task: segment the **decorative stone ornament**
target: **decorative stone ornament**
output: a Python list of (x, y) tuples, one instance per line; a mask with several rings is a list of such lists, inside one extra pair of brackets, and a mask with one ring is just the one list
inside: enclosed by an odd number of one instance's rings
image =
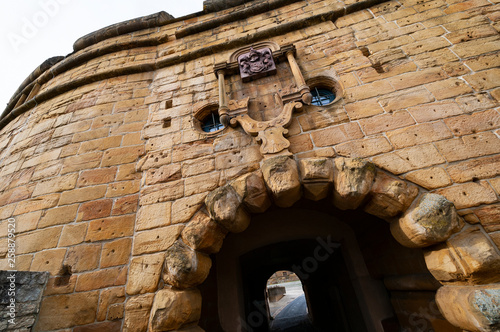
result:
[(266, 76), (270, 75), (274, 75), (276, 72), (276, 68), (272, 53), (269, 48), (265, 48), (261, 50), (256, 50), (251, 47), (250, 52), (243, 54), (238, 57), (238, 62), (240, 71), (240, 75), (243, 82), (248, 82), (255, 79)]
[[(288, 133), (287, 127), (290, 123), (293, 110), (301, 108), (303, 104), (310, 104), (312, 100), (312, 95), (298, 64), (295, 58), (295, 45), (288, 45), (281, 48), (276, 44), (271, 42), (264, 42), (237, 50), (230, 56), (229, 63), (219, 63), (214, 66), (214, 72), (218, 78), (219, 96), (219, 107), (218, 111), (221, 123), (226, 126), (230, 123), (234, 127), (239, 123), (247, 133), (253, 136), (257, 136), (257, 140), (262, 143), (261, 151), (262, 155), (291, 154), (286, 150), (291, 144), (285, 137)], [(296, 87), (295, 91), (282, 95), (276, 92), (275, 97), (278, 108), (273, 114), (280, 114), (274, 119), (267, 121), (256, 121), (248, 116), (248, 107), (249, 97), (241, 100), (227, 100), (227, 94), (225, 82), (225, 76), (239, 73), (243, 82), (250, 82), (251, 80), (276, 73), (275, 58), (288, 63), (294, 79)]]
[[(263, 155), (270, 154), (277, 154), (289, 148), (290, 142), (284, 137), (288, 132), (286, 128), (291, 122), (292, 116), (294, 109), (301, 109), (303, 103), (297, 102), (291, 102), (285, 105), (283, 103), (279, 94), (275, 94), (275, 98), (277, 103), (282, 110), (277, 117), (269, 121), (256, 121), (246, 114), (239, 115), (229, 121), (234, 128), (239, 123), (247, 133), (253, 136), (257, 136), (257, 141), (262, 143), (260, 150)], [(290, 154), (287, 150), (285, 154)]]

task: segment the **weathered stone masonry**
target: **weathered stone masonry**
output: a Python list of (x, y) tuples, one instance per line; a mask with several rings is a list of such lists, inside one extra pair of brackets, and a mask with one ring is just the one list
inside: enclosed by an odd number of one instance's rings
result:
[[(387, 221), (393, 237), (404, 247), (416, 248), (440, 287), (435, 296), (440, 312), (426, 319), (435, 331), (497, 331), (500, 327), (500, 115), (499, 4), (496, 0), (372, 1), (297, 0), (217, 1), (205, 1), (205, 11), (176, 19), (164, 12), (111, 26), (78, 39), (71, 55), (49, 59), (30, 75), (15, 93), (0, 120), (0, 270), (7, 270), (7, 218), (16, 219), (16, 269), (20, 271), (46, 271), (50, 273), (35, 326), (38, 331), (202, 331), (207, 323), (202, 284), (220, 269), (213, 264), (224, 249), (224, 240), (251, 227), (253, 219), (277, 208), (291, 209), (305, 201), (324, 202), (333, 211), (365, 213)], [(200, 130), (199, 117), (217, 109), (225, 98), (230, 115), (241, 111), (257, 122), (271, 121), (292, 101), (290, 121), (281, 127), (290, 146), (277, 152), (266, 149), (235, 119), (225, 129), (208, 134)], [(372, 278), (382, 280), (391, 296), (391, 308), (401, 328), (412, 329), (408, 316), (422, 306), (429, 306), (436, 287), (402, 281), (408, 275), (401, 266), (400, 274), (369, 266)], [(229, 61), (235, 53), (264, 44), (275, 45), (276, 74), (244, 82)], [(337, 101), (324, 107), (309, 105), (297, 77), (294, 59), (307, 86), (327, 83), (336, 88)], [(372, 323), (372, 331), (383, 331), (385, 327)], [(221, 310), (220, 325), (228, 324)], [(373, 321), (390, 317), (371, 315)], [(219, 95), (221, 81), (226, 93)]]

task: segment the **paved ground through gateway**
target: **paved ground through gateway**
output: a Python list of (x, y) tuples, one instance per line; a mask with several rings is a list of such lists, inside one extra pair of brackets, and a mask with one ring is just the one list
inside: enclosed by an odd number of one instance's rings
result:
[(305, 332), (314, 331), (309, 321), (308, 314), (307, 305), (300, 280), (295, 282), (283, 283), (277, 285), (286, 287), (286, 295), (278, 301), (270, 304), (270, 308), (271, 316), (275, 318), (271, 321), (271, 331), (294, 332)]

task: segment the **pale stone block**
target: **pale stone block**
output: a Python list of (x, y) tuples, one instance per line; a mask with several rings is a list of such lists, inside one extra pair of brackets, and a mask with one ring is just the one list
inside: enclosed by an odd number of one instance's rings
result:
[(182, 290), (176, 290), (168, 288), (156, 292), (150, 316), (149, 331), (156, 332), (169, 331), (181, 328), (184, 325), (198, 321), (201, 315), (201, 295), (198, 289)]
[(287, 156), (278, 156), (266, 159), (265, 159), (262, 165), (262, 172), (266, 185), (271, 192), (276, 205), (280, 207), (290, 207), (301, 198), (301, 185), (298, 172), (298, 168), (296, 162)]
[(376, 174), (376, 168), (372, 163), (362, 159), (356, 158), (352, 159), (348, 158), (339, 157), (335, 159), (334, 166), (334, 181), (333, 202), (335, 206), (343, 210), (357, 208), (364, 200), (371, 188)]
[(180, 241), (176, 241), (166, 252), (165, 257), (165, 262), (163, 272), (163, 278), (164, 282), (177, 288), (184, 289), (194, 287), (202, 283), (208, 275), (212, 264), (211, 260), (206, 254), (200, 253), (190, 248)]
[(493, 332), (498, 330), (500, 319), (500, 304), (498, 300), (500, 297), (500, 286), (497, 284), (482, 286), (465, 286), (461, 287), (455, 286), (454, 287), (446, 286), (439, 289), (436, 295), (436, 300), (438, 307), (445, 318), (454, 325), (468, 331), (476, 331)]
[(211, 192), (206, 198), (205, 202), (211, 218), (230, 232), (236, 233), (244, 231), (248, 226), (250, 222), (250, 215), (242, 208), (242, 199), (231, 185), (226, 185)]
[(159, 253), (157, 254), (149, 255), (133, 258), (130, 266), (127, 285), (126, 286), (126, 291), (128, 295), (133, 295), (153, 292), (157, 289), (160, 278), (165, 255), (164, 253)]
[(395, 217), (402, 213), (410, 206), (412, 202), (417, 196), (419, 191), (417, 187), (400, 180), (379, 172), (376, 177), (370, 192), (370, 200), (364, 209), (367, 212), (378, 217), (385, 219)]
[(244, 175), (231, 182), (231, 186), (235, 189), (239, 196), (243, 198), (243, 203), (248, 210), (253, 213), (261, 213), (266, 211), (271, 205), (271, 201), (266, 188), (261, 171)]
[(424, 194), (415, 205), (411, 208), (397, 221), (391, 223), (391, 232), (398, 242), (407, 247), (413, 248), (429, 246), (447, 240), (452, 234), (457, 232), (463, 227), (463, 223), (460, 219), (453, 204), (441, 195), (433, 194)]
[(185, 228), (181, 234), (183, 241), (193, 249), (210, 254), (217, 253), (220, 249), (223, 243), (223, 241), (227, 233), (227, 231), (211, 220), (209, 216), (204, 212), (200, 210), (193, 218)]

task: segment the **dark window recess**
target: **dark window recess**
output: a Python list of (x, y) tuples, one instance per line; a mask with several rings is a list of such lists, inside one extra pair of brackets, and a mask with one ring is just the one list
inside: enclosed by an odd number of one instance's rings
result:
[(221, 124), (219, 116), (217, 111), (211, 113), (201, 121), (201, 127), (204, 132), (212, 132), (217, 131), (224, 128), (224, 124)]
[(313, 97), (312, 100), (311, 104), (314, 105), (319, 106), (323, 106), (327, 105), (331, 103), (335, 100), (336, 96), (334, 92), (334, 91), (331, 90), (326, 88), (318, 88), (314, 87), (311, 91)]

